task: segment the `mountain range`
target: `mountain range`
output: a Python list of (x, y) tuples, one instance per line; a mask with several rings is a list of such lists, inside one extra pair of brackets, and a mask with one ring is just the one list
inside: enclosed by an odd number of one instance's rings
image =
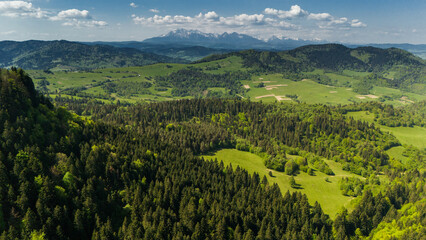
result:
[[(112, 42), (91, 42), (49, 41), (41, 41), (33, 40), (21, 42), (11, 41), (0, 41), (0, 67), (6, 67), (15, 66), (27, 69), (85, 70), (97, 68), (104, 68), (134, 66), (140, 66), (162, 62), (175, 63), (185, 63), (199, 60), (211, 55), (219, 55), (248, 49), (265, 50), (275, 52), (289, 50), (308, 45), (316, 45), (320, 42), (273, 37), (264, 41), (245, 34), (233, 33), (225, 33), (221, 34), (205, 33), (195, 30), (178, 29), (167, 34), (142, 41)], [(371, 44), (373, 47), (386, 49), (395, 47), (406, 50), (420, 57), (426, 58), (426, 45), (398, 44)], [(362, 47), (365, 45), (357, 45), (345, 44), (351, 48)]]
[[(331, 42), (316, 40), (308, 40), (294, 39), (274, 36), (266, 40), (262, 40), (245, 34), (235, 33), (237, 32), (220, 34), (214, 33), (206, 33), (196, 30), (177, 29), (166, 34), (156, 37), (150, 38), (137, 42), (95, 42), (118, 47), (124, 47), (135, 48), (143, 51), (150, 52), (171, 57), (177, 57), (189, 60), (197, 60), (208, 55), (213, 54), (249, 49), (268, 50), (277, 51), (288, 50), (307, 45), (323, 44)], [(379, 44), (375, 43), (369, 44), (360, 44), (342, 43), (346, 46), (352, 48), (369, 46), (386, 49), (387, 48), (399, 48), (410, 52), (425, 59), (426, 59), (426, 44), (395, 44), (387, 43)], [(199, 54), (194, 54), (192, 47), (202, 47), (203, 51), (195, 50)]]

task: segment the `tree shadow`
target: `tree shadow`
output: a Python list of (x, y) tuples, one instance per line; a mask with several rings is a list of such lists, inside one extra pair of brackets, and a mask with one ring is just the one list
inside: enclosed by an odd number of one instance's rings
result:
[(301, 184), (295, 183), (296, 184), (292, 184), (291, 187), (295, 189), (304, 189)]

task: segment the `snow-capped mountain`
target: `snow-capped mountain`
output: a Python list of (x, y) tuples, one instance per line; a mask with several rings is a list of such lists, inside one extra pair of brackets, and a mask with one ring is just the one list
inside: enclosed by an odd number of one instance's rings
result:
[(204, 33), (200, 31), (196, 30), (177, 29), (166, 34), (161, 36), (147, 39), (143, 41), (147, 43), (168, 44), (175, 44), (194, 45), (207, 47), (224, 48), (240, 49), (255, 48), (265, 48), (265, 42), (261, 40), (255, 38), (248, 35), (236, 33), (237, 32), (229, 33), (218, 34), (212, 33)]
[(168, 33), (160, 36), (160, 37), (167, 38), (178, 38), (182, 39), (201, 38), (199, 37), (208, 38), (217, 38), (218, 36), (218, 34), (209, 33), (205, 33), (198, 30), (191, 30), (181, 29), (177, 29), (172, 31), (171, 31)]

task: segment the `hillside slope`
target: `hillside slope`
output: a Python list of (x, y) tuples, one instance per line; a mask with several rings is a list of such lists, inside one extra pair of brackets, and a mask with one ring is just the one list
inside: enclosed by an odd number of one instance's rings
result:
[[(322, 45), (309, 45), (287, 51), (277, 52), (248, 50), (236, 53), (212, 56), (204, 59), (198, 62), (206, 62), (219, 59), (223, 59), (233, 55), (238, 56), (242, 58), (244, 67), (249, 68), (257, 72), (264, 73), (281, 73), (302, 79), (307, 77), (301, 73), (311, 72), (318, 68), (328, 72), (334, 72), (341, 73), (344, 71), (364, 72), (368, 74), (363, 77), (358, 77), (360, 88), (367, 88), (362, 90), (363, 94), (367, 94), (369, 89), (375, 86), (381, 86), (406, 90), (422, 94), (425, 92), (426, 76), (426, 61), (406, 51), (394, 48), (384, 49), (369, 47), (361, 47), (353, 49), (337, 44), (326, 44)], [(320, 83), (331, 85), (331, 82), (323, 81)]]
[(155, 54), (142, 52), (136, 49), (128, 48), (119, 48), (103, 45), (94, 45), (90, 46), (85, 44), (66, 41), (38, 41), (32, 40), (23, 42), (6, 41), (0, 42), (0, 67), (7, 67), (14, 66), (29, 69), (50, 69), (73, 70), (79, 70), (112, 67), (141, 66), (161, 62), (185, 62), (184, 60), (161, 56)]

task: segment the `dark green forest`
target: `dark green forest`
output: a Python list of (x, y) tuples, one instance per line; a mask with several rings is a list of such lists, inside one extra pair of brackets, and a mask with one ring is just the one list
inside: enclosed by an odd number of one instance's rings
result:
[[(33, 82), (22, 69), (0, 70), (0, 239), (357, 239), (368, 236), (373, 237), (388, 226), (401, 232), (400, 239), (419, 239), (426, 234), (425, 226), (425, 170), (394, 163), (385, 150), (401, 144), (394, 136), (383, 132), (373, 124), (345, 117), (344, 113), (361, 107), (377, 112), (377, 116), (384, 121), (394, 122), (387, 107), (379, 104), (339, 106), (296, 104), (266, 104), (231, 98), (225, 99), (211, 98), (175, 101), (138, 105), (105, 104), (101, 102), (58, 97), (54, 102), (35, 91)], [(298, 192), (282, 194), (278, 186), (268, 183), (267, 179), (256, 173), (252, 174), (238, 167), (226, 166), (220, 161), (205, 161), (199, 155), (223, 148), (235, 148), (264, 156), (266, 166), (295, 176), (300, 171), (309, 171), (308, 163), (330, 175), (334, 174), (320, 157), (326, 157), (342, 164), (346, 170), (368, 178), (364, 183), (349, 179), (345, 180), (342, 189), (348, 195), (359, 196), (359, 201), (351, 212), (343, 209), (333, 222), (317, 202), (310, 206), (307, 196)], [(383, 185), (383, 191), (373, 191), (364, 187), (369, 184)], [(184, 87), (189, 91), (196, 86), (194, 81), (190, 78)], [(385, 175), (390, 182), (380, 183), (374, 175)], [(413, 124), (422, 125), (421, 115), (413, 115)], [(178, 72), (170, 81), (164, 80), (165, 84), (178, 84)], [(212, 74), (204, 77), (217, 81), (224, 76)], [(393, 225), (393, 221), (404, 223), (404, 231)], [(195, 80), (202, 73), (191, 70)], [(296, 162), (288, 154), (301, 156)], [(402, 115), (410, 109), (392, 112)], [(407, 208), (414, 209), (418, 214), (414, 216)], [(419, 103), (418, 108), (424, 108), (424, 103)]]

